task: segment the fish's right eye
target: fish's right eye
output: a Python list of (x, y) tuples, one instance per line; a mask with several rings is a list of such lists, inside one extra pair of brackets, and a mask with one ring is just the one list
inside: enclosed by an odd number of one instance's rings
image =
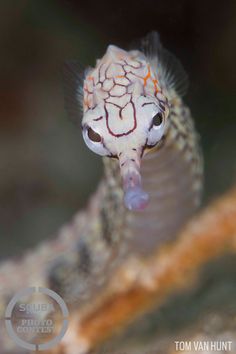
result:
[(83, 138), (86, 144), (89, 148), (89, 149), (98, 154), (102, 156), (110, 156), (111, 154), (109, 150), (105, 146), (103, 137), (89, 126), (83, 126), (82, 129)]
[(89, 139), (94, 142), (101, 142), (101, 140), (102, 140), (100, 135), (94, 131), (91, 127), (89, 127), (87, 132), (88, 136)]

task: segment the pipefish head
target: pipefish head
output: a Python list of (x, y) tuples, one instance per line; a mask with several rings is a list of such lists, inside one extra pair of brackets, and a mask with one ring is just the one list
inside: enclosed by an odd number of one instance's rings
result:
[(106, 53), (102, 59), (98, 61), (96, 67), (88, 72), (84, 81), (84, 92), (82, 129), (84, 141), (91, 150), (99, 155), (118, 158), (123, 182), (124, 200), (126, 207), (131, 210), (142, 210), (148, 205), (149, 195), (142, 189), (142, 185), (140, 168), (142, 157), (161, 141), (167, 129), (168, 123), (169, 106), (168, 101), (160, 85), (155, 71), (142, 53), (138, 51), (127, 52), (114, 46), (109, 46)]

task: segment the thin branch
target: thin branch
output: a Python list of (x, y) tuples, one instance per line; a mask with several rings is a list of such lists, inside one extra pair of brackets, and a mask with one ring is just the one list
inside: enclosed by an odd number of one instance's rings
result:
[(119, 329), (124, 327), (153, 306), (161, 305), (169, 295), (187, 287), (192, 282), (202, 266), (209, 261), (222, 254), (236, 251), (236, 189), (232, 189), (225, 195), (214, 202), (188, 223), (175, 242), (156, 251), (150, 258), (143, 260), (133, 258), (129, 259), (115, 275), (106, 288), (96, 301), (85, 308), (74, 309), (69, 320), (69, 328), (62, 342), (49, 353), (71, 354), (84, 353), (92, 349), (115, 333)]

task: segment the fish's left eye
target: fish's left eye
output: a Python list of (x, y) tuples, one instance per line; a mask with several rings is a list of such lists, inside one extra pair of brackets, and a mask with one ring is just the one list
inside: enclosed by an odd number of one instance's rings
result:
[(158, 112), (153, 116), (149, 129), (147, 139), (147, 145), (153, 146), (157, 144), (162, 138), (165, 131), (165, 126), (164, 121), (165, 123), (165, 117), (163, 112)]
[(158, 112), (153, 118), (152, 123), (153, 126), (159, 126), (161, 125), (163, 121), (163, 117), (162, 113)]

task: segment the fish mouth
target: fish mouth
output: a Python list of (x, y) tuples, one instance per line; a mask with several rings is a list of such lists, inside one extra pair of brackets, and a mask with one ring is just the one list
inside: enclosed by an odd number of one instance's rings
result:
[(142, 183), (140, 171), (140, 159), (137, 160), (132, 158), (133, 159), (128, 159), (120, 165), (121, 169), (121, 173), (123, 181), (124, 199), (124, 203), (127, 209), (134, 211), (140, 211), (144, 210), (147, 206), (149, 202), (149, 194), (144, 191), (142, 187)]

